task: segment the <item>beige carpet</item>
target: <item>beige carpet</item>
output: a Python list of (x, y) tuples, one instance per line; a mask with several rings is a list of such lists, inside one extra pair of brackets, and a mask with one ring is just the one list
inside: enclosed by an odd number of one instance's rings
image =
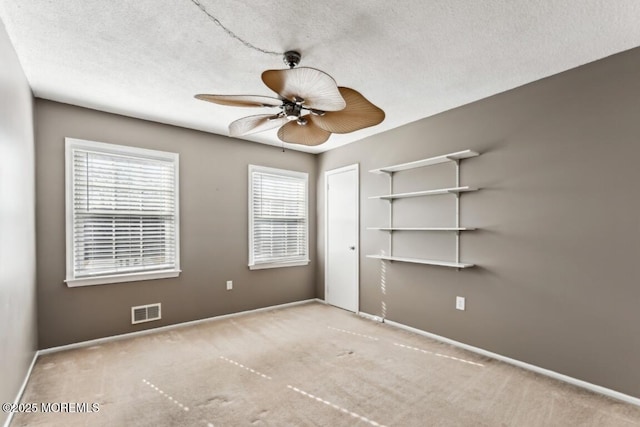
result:
[[(10, 426), (155, 426), (487, 426), (640, 426), (640, 407), (622, 403), (509, 365), (317, 303), (303, 305), (220, 320), (96, 346), (47, 355), (38, 360), (23, 398), (23, 403), (38, 403), (38, 413), (16, 414)], [(45, 409), (62, 411), (55, 413), (41, 413), (41, 402), (52, 404)], [(96, 402), (98, 412), (78, 412), (89, 408)]]

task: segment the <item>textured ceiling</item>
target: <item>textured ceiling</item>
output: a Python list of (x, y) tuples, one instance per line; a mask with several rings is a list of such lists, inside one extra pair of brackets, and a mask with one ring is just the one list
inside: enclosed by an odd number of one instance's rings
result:
[[(640, 45), (640, 0), (495, 0), (491, 1), (433, 0), (414, 0), (395, 2), (387, 0), (261, 1), (199, 0), (203, 7), (240, 38), (265, 50), (280, 52), (297, 48), (303, 55), (301, 66), (315, 67), (329, 73), (339, 85), (354, 88), (387, 113), (385, 121), (377, 126), (345, 135), (333, 135), (326, 144), (312, 148), (290, 145), (286, 147), (311, 152), (324, 151), (530, 82)], [(192, 0), (0, 0), (0, 16), (14, 45), (35, 96), (135, 117), (226, 135), (228, 123), (238, 118), (271, 110), (225, 107), (193, 99), (195, 93), (273, 95), (260, 79), (263, 70), (285, 68), (280, 56), (259, 52), (239, 42), (212, 21)], [(275, 129), (246, 138), (253, 141), (280, 146)]]

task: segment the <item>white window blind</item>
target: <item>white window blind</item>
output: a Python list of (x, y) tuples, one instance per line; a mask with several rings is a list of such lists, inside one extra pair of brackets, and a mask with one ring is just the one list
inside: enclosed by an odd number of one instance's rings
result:
[(249, 266), (253, 269), (308, 264), (308, 211), (307, 207), (308, 177), (306, 173), (288, 171), (251, 165), (249, 174), (250, 186), (249, 202), (250, 218), (250, 247)]
[[(179, 272), (178, 241), (177, 166), (177, 154), (68, 139), (67, 152), (68, 169), (71, 179), (67, 203), (71, 205), (71, 219), (67, 238), (72, 250), (67, 252), (67, 283), (84, 279), (107, 278), (90, 284), (94, 284), (152, 278), (157, 276), (144, 277), (144, 273)], [(107, 280), (117, 275), (120, 280)]]

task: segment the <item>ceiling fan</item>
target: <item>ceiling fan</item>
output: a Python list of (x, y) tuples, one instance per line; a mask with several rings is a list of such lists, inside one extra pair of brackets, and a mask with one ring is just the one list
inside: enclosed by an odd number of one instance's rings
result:
[(246, 107), (268, 107), (280, 109), (276, 114), (262, 114), (250, 116), (236, 120), (229, 125), (229, 134), (234, 137), (247, 135), (280, 127), (277, 134), (282, 142), (314, 146), (326, 142), (332, 133), (344, 134), (379, 124), (385, 119), (385, 113), (354, 89), (338, 86), (333, 78), (323, 71), (306, 67), (294, 68), (300, 63), (301, 55), (295, 51), (287, 51), (283, 58), (289, 69), (263, 71), (262, 79), (266, 86), (276, 93), (278, 97), (255, 95), (227, 95), (197, 94), (194, 98), (227, 106)]

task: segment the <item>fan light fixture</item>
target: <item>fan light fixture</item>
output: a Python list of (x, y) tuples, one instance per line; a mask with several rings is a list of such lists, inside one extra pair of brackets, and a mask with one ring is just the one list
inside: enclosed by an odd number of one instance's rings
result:
[(243, 136), (280, 127), (277, 134), (283, 142), (313, 146), (326, 142), (332, 133), (345, 134), (382, 123), (386, 114), (354, 89), (338, 86), (333, 78), (325, 72), (313, 68), (305, 67), (295, 68), (301, 60), (301, 54), (296, 51), (284, 52), (283, 60), (290, 69), (278, 70), (267, 70), (262, 73), (262, 80), (278, 97), (255, 95), (227, 95), (197, 94), (194, 98), (227, 106), (280, 108), (277, 114), (263, 114), (250, 116), (236, 120), (229, 125), (229, 135), (235, 137)]

